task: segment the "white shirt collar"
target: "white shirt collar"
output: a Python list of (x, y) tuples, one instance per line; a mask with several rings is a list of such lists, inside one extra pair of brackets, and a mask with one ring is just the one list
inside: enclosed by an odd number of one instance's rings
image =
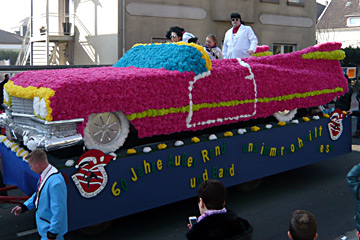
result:
[(53, 166), (51, 164), (47, 164), (49, 165), (43, 170), (41, 174), (41, 178), (42, 180), (45, 179), (45, 178), (47, 174), (50, 170), (50, 168)]

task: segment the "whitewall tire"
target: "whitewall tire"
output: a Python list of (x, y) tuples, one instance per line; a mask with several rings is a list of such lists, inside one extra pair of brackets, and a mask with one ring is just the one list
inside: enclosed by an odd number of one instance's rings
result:
[(290, 121), (294, 118), (297, 112), (297, 109), (292, 109), (294, 110), (286, 110), (277, 112), (272, 115), (279, 121), (286, 121), (284, 122)]
[(89, 149), (97, 149), (102, 151), (105, 153), (115, 152), (118, 149), (123, 145), (129, 133), (130, 125), (128, 120), (124, 114), (120, 111), (121, 112), (114, 112), (96, 113), (89, 115), (88, 121), (84, 130), (84, 142), (85, 146)]

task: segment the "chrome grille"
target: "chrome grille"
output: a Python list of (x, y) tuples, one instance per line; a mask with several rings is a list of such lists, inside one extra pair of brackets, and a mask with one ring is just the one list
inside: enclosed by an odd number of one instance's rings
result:
[(16, 125), (25, 126), (34, 127), (34, 128), (36, 127), (36, 123), (31, 120), (31, 119), (27, 117), (23, 117), (15, 116), (17, 117), (13, 117), (13, 120)]
[(12, 111), (16, 113), (29, 114), (33, 114), (33, 100), (31, 99), (24, 99), (15, 97), (11, 97), (12, 107)]

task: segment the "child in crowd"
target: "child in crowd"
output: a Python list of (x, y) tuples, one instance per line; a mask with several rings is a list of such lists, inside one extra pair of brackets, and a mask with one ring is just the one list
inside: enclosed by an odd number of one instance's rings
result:
[(347, 176), (347, 180), (349, 185), (351, 189), (354, 194), (357, 201), (356, 208), (356, 213), (355, 217), (356, 223), (356, 227), (358, 231), (357, 236), (358, 234), (358, 239), (360, 240), (360, 233), (359, 235), (360, 229), (360, 193), (359, 191), (360, 183), (359, 179), (360, 175), (360, 164), (356, 164), (348, 173)]
[(221, 59), (225, 58), (223, 56), (222, 50), (218, 47), (217, 48), (217, 43), (216, 36), (213, 34), (209, 34), (206, 38), (206, 40), (204, 48), (209, 55), (211, 60), (216, 59)]
[(318, 237), (317, 231), (317, 227), (316, 220), (313, 214), (310, 212), (303, 210), (295, 210), (291, 215), (290, 225), (289, 227), (288, 236), (290, 239), (297, 240), (314, 240)]
[(248, 221), (239, 217), (233, 211), (225, 209), (226, 194), (227, 194), (225, 186), (217, 180), (209, 179), (208, 181), (204, 181), (198, 188), (198, 193), (199, 201), (198, 205), (201, 216), (197, 219), (197, 223), (192, 226), (189, 224), (190, 231), (185, 236), (190, 240), (211, 240), (234, 239), (251, 240), (253, 231), (252, 227), (248, 222)]

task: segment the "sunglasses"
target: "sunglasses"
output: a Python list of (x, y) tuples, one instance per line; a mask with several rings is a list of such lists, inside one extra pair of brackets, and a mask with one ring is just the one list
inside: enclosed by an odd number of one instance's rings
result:
[(177, 38), (179, 36), (175, 35), (172, 35), (171, 38)]
[(233, 18), (230, 20), (235, 21), (239, 21), (241, 19), (237, 18)]

